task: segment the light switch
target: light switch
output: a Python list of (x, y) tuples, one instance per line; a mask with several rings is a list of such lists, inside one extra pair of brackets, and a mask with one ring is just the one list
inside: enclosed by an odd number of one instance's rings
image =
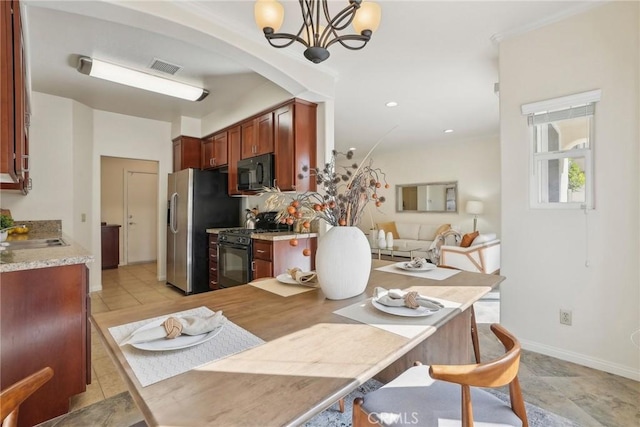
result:
[(85, 213), (81, 213), (81, 222), (86, 222), (86, 215)]

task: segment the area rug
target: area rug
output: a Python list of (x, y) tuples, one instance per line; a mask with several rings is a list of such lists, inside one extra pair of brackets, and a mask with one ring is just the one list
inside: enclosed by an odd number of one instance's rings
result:
[[(145, 426), (142, 416), (128, 392), (124, 392), (94, 404), (41, 424), (37, 427), (85, 427), (90, 426), (113, 427)], [(340, 414), (337, 404), (317, 415), (306, 423), (304, 427), (350, 427), (353, 400), (379, 388), (382, 384), (372, 378), (345, 397), (345, 412)], [(530, 427), (580, 427), (578, 424), (531, 404), (525, 403)], [(510, 398), (500, 391), (494, 390), (487, 390), (508, 404)]]

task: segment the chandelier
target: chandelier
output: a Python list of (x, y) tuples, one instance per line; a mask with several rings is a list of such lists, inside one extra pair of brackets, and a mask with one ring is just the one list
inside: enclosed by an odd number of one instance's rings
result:
[[(364, 0), (348, 0), (348, 5), (332, 17), (329, 11), (328, 0), (299, 0), (302, 16), (302, 24), (297, 34), (278, 33), (284, 19), (284, 7), (277, 0), (257, 0), (254, 7), (254, 13), (257, 25), (263, 31), (266, 38), (271, 45), (277, 48), (285, 48), (297, 41), (305, 46), (304, 57), (315, 63), (319, 63), (327, 59), (330, 55), (328, 48), (336, 42), (348, 49), (355, 50), (362, 49), (369, 41), (373, 32), (379, 27), (381, 13), (379, 4)], [(355, 30), (354, 34), (339, 34), (351, 25)]]

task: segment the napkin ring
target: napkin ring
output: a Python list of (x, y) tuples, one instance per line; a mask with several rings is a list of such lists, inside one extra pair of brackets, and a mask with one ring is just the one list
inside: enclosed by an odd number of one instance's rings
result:
[(411, 291), (413, 292), (408, 292), (404, 297), (404, 302), (407, 307), (414, 309), (418, 308), (419, 306), (417, 299), (419, 295), (417, 291)]
[(173, 317), (170, 317), (164, 321), (163, 325), (167, 334), (167, 339), (171, 339), (175, 338), (181, 334), (183, 326), (181, 322), (177, 319)]

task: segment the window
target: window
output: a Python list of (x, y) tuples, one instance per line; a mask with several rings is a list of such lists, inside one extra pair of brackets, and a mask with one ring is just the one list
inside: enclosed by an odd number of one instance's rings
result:
[(531, 130), (530, 149), (531, 163), (530, 186), (530, 207), (535, 208), (570, 208), (585, 209), (594, 207), (593, 192), (594, 177), (593, 172), (593, 125), (596, 102), (600, 100), (600, 90), (522, 105), (522, 112), (528, 116), (528, 123)]

